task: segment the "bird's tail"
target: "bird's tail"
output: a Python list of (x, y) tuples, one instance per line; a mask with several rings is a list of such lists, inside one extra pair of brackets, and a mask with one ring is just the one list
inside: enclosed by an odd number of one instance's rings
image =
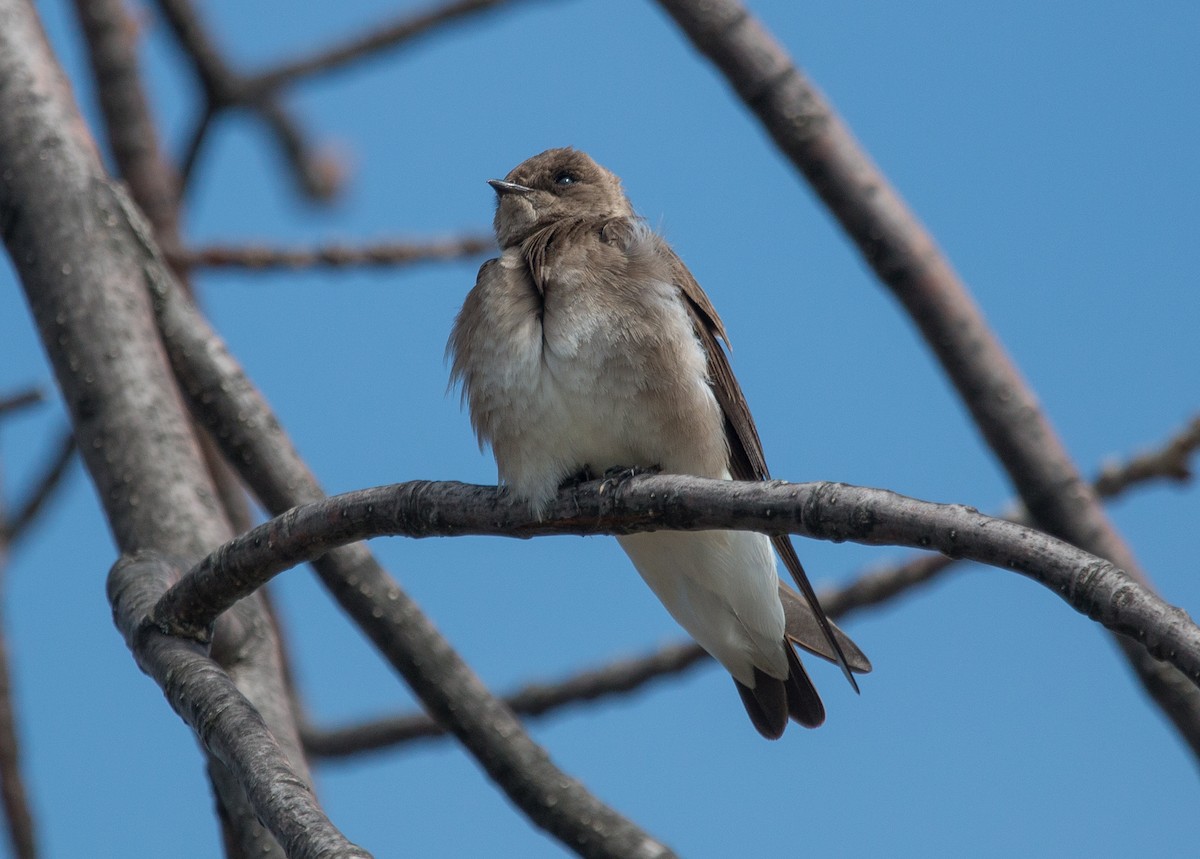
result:
[(785, 681), (775, 678), (754, 667), (755, 685), (753, 689), (734, 680), (746, 711), (758, 732), (767, 739), (779, 739), (784, 732), (789, 717), (805, 727), (814, 728), (824, 723), (825, 713), (823, 703), (791, 644), (786, 639), (783, 643), (788, 659), (789, 675)]

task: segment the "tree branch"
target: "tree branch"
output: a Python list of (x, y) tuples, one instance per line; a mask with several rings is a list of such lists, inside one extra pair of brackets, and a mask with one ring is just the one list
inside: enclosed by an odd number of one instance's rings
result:
[(391, 22), (381, 23), (358, 35), (308, 56), (283, 63), (272, 69), (253, 76), (248, 81), (248, 91), (262, 93), (273, 92), (316, 74), (328, 72), (372, 57), (384, 51), (397, 49), (436, 32), (442, 28), (514, 4), (517, 0), (455, 0), (415, 13), (409, 13)]
[(157, 0), (159, 9), (191, 62), (205, 94), (206, 102), (183, 161), (183, 183), (188, 183), (205, 135), (217, 114), (227, 109), (239, 107), (254, 111), (273, 134), (303, 192), (311, 199), (325, 201), (336, 195), (342, 182), (342, 169), (327, 155), (312, 151), (298, 125), (282, 107), (275, 94), (254, 85), (252, 79), (235, 71), (225, 61), (199, 14), (189, 0)]
[[(154, 241), (140, 213), (103, 171), (96, 149), (49, 48), (31, 4), (22, 0), (0, 0), (0, 155), (0, 230), (22, 283), (71, 417), (76, 437), (118, 546), (126, 553), (152, 549), (187, 564), (230, 537), (229, 531), (161, 345), (145, 287), (143, 246)], [(253, 618), (239, 609), (227, 622), (250, 624), (249, 636), (258, 635)], [(238, 661), (241, 671), (264, 650), (255, 647)], [(272, 835), (253, 823), (263, 833), (254, 846), (270, 849)], [(277, 819), (280, 809), (254, 809), (265, 820)], [(269, 707), (270, 688), (262, 687), (256, 700)]]
[(317, 267), (340, 268), (355, 266), (404, 266), (437, 261), (469, 259), (495, 249), (495, 239), (489, 235), (469, 235), (458, 238), (420, 243), (410, 242), (387, 242), (359, 246), (335, 245), (313, 248), (283, 249), (254, 246), (213, 246), (181, 250), (167, 251), (167, 258), (173, 266), (184, 269), (211, 268), (219, 269), (230, 268), (263, 270), (313, 268)]
[[(714, 64), (831, 211), (885, 286), (893, 293), (922, 332), (1033, 517), (1041, 528), (1112, 562), (1149, 587), (1146, 576), (1075, 465), (1035, 398), (962, 282), (921, 223), (874, 164), (836, 113), (783, 49), (738, 0), (658, 0), (696, 47)], [(1200, 690), (1169, 676), (1169, 670), (1118, 641), (1146, 689), (1200, 757)]]
[(194, 729), (208, 750), (233, 773), (267, 826), (283, 847), (288, 859), (332, 859), (370, 859), (370, 854), (347, 841), (322, 812), (305, 777), (295, 771), (256, 708), (238, 690), (225, 671), (194, 643), (164, 635), (146, 622), (147, 611), (178, 574), (167, 560), (154, 552), (123, 556), (109, 574), (108, 593), (115, 621), (142, 670), (160, 685), (173, 709)]
[(34, 479), (22, 500), (15, 505), (15, 512), (0, 524), (0, 538), (11, 547), (23, 538), (53, 497), (63, 480), (76, 452), (73, 433), (68, 429), (61, 434), (60, 439), (40, 471), (40, 476)]
[(1200, 415), (1197, 415), (1181, 430), (1169, 439), (1165, 444), (1144, 453), (1124, 463), (1111, 463), (1104, 466), (1093, 484), (1100, 497), (1113, 497), (1136, 485), (1156, 478), (1187, 482), (1192, 476), (1189, 459), (1200, 446)]
[[(670, 645), (640, 657), (613, 661), (599, 668), (574, 673), (560, 680), (530, 684), (504, 697), (504, 701), (513, 712), (523, 716), (536, 717), (572, 704), (588, 702), (612, 695), (630, 692), (642, 687), (654, 679), (681, 673), (694, 666), (708, 663), (712, 658), (691, 640)], [(323, 757), (342, 757), (379, 750), (410, 741), (445, 737), (446, 731), (424, 713), (412, 713), (334, 729), (319, 730), (309, 726), (302, 733), (306, 748), (311, 754)]]
[(1111, 563), (1046, 534), (1018, 524), (985, 516), (972, 508), (919, 501), (887, 491), (832, 483), (736, 482), (672, 475), (630, 478), (614, 491), (606, 480), (564, 490), (539, 519), (500, 488), (419, 481), (347, 493), (293, 509), (223, 545), (190, 570), (160, 601), (151, 615), (160, 629), (201, 641), (218, 614), (280, 572), (349, 543), (384, 535), (412, 537), (486, 535), (524, 538), (554, 534), (624, 534), (663, 529), (686, 530), (743, 529), (873, 545), (899, 545), (924, 548), (1021, 573), (1047, 586), (1077, 610), (1113, 631), (1141, 642), (1154, 657), (1171, 662), (1194, 681), (1200, 681), (1200, 630), (1182, 610), (1168, 605)]
[[(531, 684), (504, 697), (507, 705), (520, 715), (536, 717), (576, 703), (635, 691), (647, 683), (708, 663), (707, 653), (691, 641), (668, 645), (639, 658), (618, 660), (602, 667), (574, 673), (558, 681)], [(931, 581), (958, 562), (945, 555), (922, 553), (904, 562), (864, 573), (846, 585), (820, 593), (820, 602), (831, 618), (839, 619), (864, 608), (880, 605)], [(396, 715), (335, 728), (302, 727), (302, 735), (306, 750), (311, 754), (332, 759), (364, 753), (412, 741), (445, 736), (444, 731), (423, 713)], [(1102, 497), (1111, 498), (1132, 487), (1159, 479), (1179, 480), (1190, 471), (1188, 459), (1200, 444), (1200, 433), (1196, 432), (1199, 417), (1161, 446), (1121, 464), (1107, 465), (1096, 485)]]
[(40, 388), (31, 387), (15, 394), (0, 397), (0, 417), (8, 416), (44, 402), (44, 394)]
[[(3, 807), (9, 846), (14, 859), (36, 859), (38, 854), (35, 823), (22, 770), (21, 742), (18, 730), (11, 676), (6, 621), (0, 612), (0, 803)], [(8, 511), (0, 493), (0, 594), (3, 594), (11, 545)]]

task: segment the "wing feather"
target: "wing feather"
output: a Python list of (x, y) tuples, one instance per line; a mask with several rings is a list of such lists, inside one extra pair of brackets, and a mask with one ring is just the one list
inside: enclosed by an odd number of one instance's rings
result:
[[(769, 480), (770, 476), (761, 442), (744, 394), (734, 375), (725, 349), (720, 341), (729, 344), (729, 338), (722, 322), (708, 297), (679, 257), (663, 241), (662, 250), (671, 257), (674, 282), (686, 298), (696, 335), (706, 353), (710, 383), (725, 418), (731, 476), (741, 480)], [(789, 536), (785, 534), (771, 537), (774, 546), (812, 611), (824, 638), (851, 686), (858, 692), (858, 687), (842, 647), (795, 552)], [(809, 649), (814, 649), (803, 642), (796, 642)]]

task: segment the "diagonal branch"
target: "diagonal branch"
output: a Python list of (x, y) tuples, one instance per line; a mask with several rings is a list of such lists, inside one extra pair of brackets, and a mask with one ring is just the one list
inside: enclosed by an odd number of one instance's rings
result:
[[(1116, 564), (1140, 582), (1148, 581), (1130, 549), (1112, 525), (1096, 495), (1079, 472), (1036, 399), (952, 267), (918, 219), (864, 151), (835, 111), (762, 24), (737, 0), (657, 0), (690, 40), (718, 69), (842, 225), (863, 256), (920, 329), (1036, 522), (1045, 530)], [(1117, 641), (1143, 685), (1200, 757), (1200, 692), (1125, 642)]]
[(61, 433), (60, 439), (22, 499), (15, 504), (15, 512), (0, 525), (0, 538), (10, 546), (14, 545), (28, 533), (30, 527), (45, 509), (61, 485), (76, 452), (73, 433), (69, 429)]
[[(13, 859), (36, 859), (38, 852), (35, 822), (22, 768), (22, 749), (12, 683), (6, 621), (0, 612), (0, 805), (3, 809), (8, 841)], [(0, 494), (0, 595), (3, 595), (11, 544), (7, 508)]]
[(360, 246), (334, 245), (313, 248), (281, 249), (258, 246), (210, 246), (167, 252), (167, 258), (173, 266), (183, 269), (245, 269), (264, 270), (312, 268), (320, 267), (341, 268), (356, 266), (407, 266), (431, 262), (474, 258), (495, 248), (495, 239), (490, 235), (468, 235), (459, 238), (425, 242), (385, 242)]
[(358, 35), (308, 56), (285, 62), (272, 69), (253, 76), (250, 80), (250, 90), (260, 92), (273, 92), (316, 74), (329, 72), (374, 57), (383, 52), (406, 46), (443, 28), (514, 4), (518, 0), (453, 0), (415, 13), (409, 13), (391, 22), (381, 23)]
[[(117, 166), (136, 203), (146, 214), (157, 242), (170, 248), (180, 245), (180, 179), (161, 152), (157, 130), (143, 84), (137, 50), (137, 28), (128, 13), (124, 0), (76, 0), (75, 4), (96, 81), (105, 130)], [(219, 625), (212, 652), (242, 694), (257, 708), (299, 777), (311, 783), (299, 733), (298, 722), (280, 670), (281, 649), (262, 598), (256, 594), (254, 599), (245, 601)], [(218, 815), (226, 846), (263, 859), (280, 854), (281, 847), (263, 827), (259, 816), (230, 767), (210, 753), (208, 769), (218, 804)], [(244, 493), (211, 441), (201, 434), (199, 441), (204, 462), (218, 492), (224, 515), (236, 532), (249, 527)]]
[[(108, 177), (31, 3), (21, 0), (0, 0), (0, 162), (7, 166), (0, 176), (0, 232), (18, 275), (70, 414), (75, 436), (120, 551), (153, 550), (186, 564), (228, 538), (232, 530), (214, 500), (216, 493), (162, 346), (146, 289), (142, 250), (151, 230), (121, 188)], [(276, 822), (297, 809), (275, 806), (251, 809), (253, 817)], [(262, 835), (259, 846), (274, 844), (273, 836), (254, 820)], [(249, 762), (223, 762), (235, 769)], [(207, 722), (199, 734), (206, 739)]]
[(141, 668), (161, 686), (172, 707), (194, 729), (207, 748), (232, 771), (288, 857), (370, 859), (370, 854), (347, 841), (322, 812), (305, 777), (296, 772), (256, 708), (240, 692), (227, 673), (194, 643), (165, 635), (146, 622), (148, 608), (178, 574), (166, 559), (156, 553), (144, 552), (125, 556), (112, 568), (107, 587), (116, 623)]

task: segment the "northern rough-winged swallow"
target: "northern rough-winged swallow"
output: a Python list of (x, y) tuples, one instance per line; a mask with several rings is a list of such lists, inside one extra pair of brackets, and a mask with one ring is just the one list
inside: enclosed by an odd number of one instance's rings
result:
[[(660, 468), (663, 472), (723, 479), (768, 480), (761, 443), (744, 397), (718, 339), (729, 342), (723, 325), (703, 290), (671, 248), (634, 213), (617, 177), (580, 151), (551, 148), (519, 165), (503, 180), (489, 180), (498, 197), (494, 226), (502, 255), (485, 263), (457, 318), (448, 347), (479, 441), (491, 445), (502, 482), (537, 511), (553, 498), (563, 482), (581, 473), (601, 474), (616, 467)], [(855, 689), (850, 671), (870, 671), (868, 659), (824, 614), (788, 539), (743, 531), (657, 532), (617, 537), (641, 575), (677, 622), (732, 675), (751, 721), (764, 738), (780, 738), (789, 717), (811, 728), (824, 721), (824, 706), (791, 643), (840, 664)], [(803, 600), (777, 578), (772, 542), (803, 593)]]

